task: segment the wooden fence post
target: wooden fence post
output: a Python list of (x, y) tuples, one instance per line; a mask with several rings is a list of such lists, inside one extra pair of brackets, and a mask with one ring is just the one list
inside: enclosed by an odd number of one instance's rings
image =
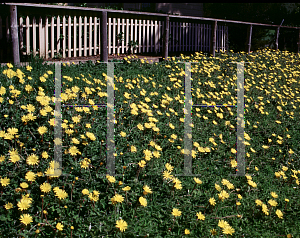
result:
[(101, 20), (101, 49), (100, 60), (104, 62), (108, 62), (108, 53), (107, 46), (108, 48), (107, 39), (107, 11), (102, 11), (101, 17), (100, 22)]
[(298, 44), (298, 49), (297, 53), (299, 53), (300, 45), (300, 29), (298, 30), (299, 34), (299, 40), (297, 44)]
[(212, 32), (211, 42), (210, 53), (211, 53), (213, 57), (215, 57), (216, 41), (216, 35), (217, 25), (217, 21), (214, 21)]
[(20, 67), (20, 62), (19, 43), (18, 33), (17, 10), (17, 6), (15, 5), (11, 5), (10, 8), (10, 24), (12, 40), (13, 52), (13, 58), (14, 64), (18, 67)]
[(166, 61), (168, 57), (168, 51), (169, 35), (169, 16), (167, 16), (165, 17), (164, 26), (164, 30), (165, 28), (164, 33), (163, 40), (164, 44), (163, 51), (163, 57), (165, 60)]
[(278, 49), (278, 45), (279, 31), (280, 27), (277, 27), (276, 41), (275, 43), (276, 49), (277, 51)]
[(246, 46), (246, 50), (249, 54), (251, 49), (251, 44), (252, 30), (252, 25), (251, 23), (248, 27), (247, 37)]

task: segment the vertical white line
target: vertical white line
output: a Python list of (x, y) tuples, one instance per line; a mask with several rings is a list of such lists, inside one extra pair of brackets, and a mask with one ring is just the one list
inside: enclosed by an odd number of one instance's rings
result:
[(245, 153), (244, 130), (245, 126), (244, 117), (244, 62), (238, 62), (237, 67), (237, 176), (245, 176)]
[[(57, 63), (55, 63), (55, 110), (54, 114), (55, 118), (54, 123), (54, 139), (55, 137), (54, 144), (54, 174), (49, 176), (58, 176), (62, 175), (62, 135), (61, 130), (62, 132), (61, 122), (62, 118), (61, 111), (61, 62)], [(57, 167), (57, 162), (59, 165), (58, 169)]]
[(115, 176), (115, 158), (113, 153), (114, 153), (115, 144), (114, 139), (114, 63), (112, 62), (108, 62), (107, 67), (107, 129), (107, 171), (109, 175), (114, 176)]
[(184, 120), (184, 175), (187, 176), (192, 174), (192, 158), (191, 154), (192, 148), (192, 135), (191, 122), (192, 124), (191, 113), (192, 102), (191, 95), (191, 63), (189, 62), (185, 62), (185, 106), (184, 115), (185, 113)]

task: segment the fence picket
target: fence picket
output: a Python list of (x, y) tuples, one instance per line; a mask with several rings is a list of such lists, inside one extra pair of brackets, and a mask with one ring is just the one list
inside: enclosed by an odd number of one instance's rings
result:
[(82, 16), (79, 16), (79, 57), (83, 56), (82, 55)]
[[(121, 35), (122, 38), (125, 34), (125, 19), (123, 17), (122, 19), (122, 31), (120, 31), (124, 33), (124, 34)], [(122, 47), (121, 50), (122, 48), (121, 52), (122, 54), (126, 52), (123, 51), (125, 50), (124, 47), (124, 39), (120, 42), (122, 43)]]
[[(99, 17), (77, 16), (73, 16), (73, 19), (69, 16), (66, 23), (66, 16), (56, 17), (56, 23), (53, 15), (50, 24), (48, 17), (44, 18), (40, 17), (38, 25), (34, 16), (32, 19), (32, 24), (30, 24), (31, 19), (27, 16), (25, 23), (23, 17), (19, 17), (20, 44), (20, 49), (27, 48), (23, 53), (29, 55), (32, 49), (34, 55), (38, 54), (46, 59), (50, 57), (52, 58), (61, 51), (63, 58), (68, 57), (87, 56), (96, 55), (101, 53), (101, 33)], [(125, 53), (129, 50), (129, 41), (138, 42), (136, 49), (131, 48), (132, 53), (154, 52), (155, 53), (162, 52), (163, 48), (163, 38), (164, 26), (163, 21), (151, 20), (115, 18), (108, 18), (108, 54)], [(169, 50), (173, 52), (178, 51), (196, 51), (209, 52), (210, 48), (211, 28), (210, 24), (204, 24), (181, 22), (170, 22), (169, 31), (171, 38), (169, 38)], [(225, 51), (226, 47), (226, 39), (228, 32), (228, 27), (217, 25), (217, 32), (216, 49)], [(124, 38), (120, 41), (117, 37), (122, 31)], [(3, 30), (0, 26), (0, 39), (3, 37)], [(9, 28), (6, 34), (10, 37)], [(3, 20), (0, 16), (0, 25)], [(33, 37), (31, 41), (31, 29)], [(68, 41), (68, 45), (66, 49), (66, 41)], [(39, 49), (36, 45), (38, 41)], [(49, 34), (49, 26), (50, 28), (50, 37)], [(59, 38), (62, 33), (63, 37)], [(37, 36), (37, 28), (39, 33)], [(54, 42), (56, 37), (57, 42)]]
[[(114, 34), (113, 37), (117, 37), (115, 36), (120, 33), (120, 18), (118, 18), (117, 21), (118, 22), (117, 27), (117, 34)], [(117, 44), (118, 48), (117, 46), (117, 53), (119, 54), (120, 53), (119, 42), (118, 40)]]
[[(77, 55), (77, 19), (75, 15), (74, 17), (74, 23), (73, 28), (74, 26), (73, 33), (74, 37), (73, 50), (73, 54), (75, 58)], [(96, 40), (96, 26), (95, 29), (95, 37), (94, 37)], [(96, 54), (96, 50), (94, 53)]]
[(56, 51), (57, 55), (59, 54), (60, 46), (60, 18), (58, 15), (57, 19), (57, 23), (56, 26), (57, 30), (57, 34), (56, 41), (57, 39), (56, 46)]
[(87, 16), (85, 16), (84, 19), (84, 56), (87, 56)]

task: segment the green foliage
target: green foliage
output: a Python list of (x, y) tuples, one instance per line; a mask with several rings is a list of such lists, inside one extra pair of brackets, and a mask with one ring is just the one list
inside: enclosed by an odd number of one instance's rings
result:
[[(62, 165), (63, 176), (54, 177), (47, 174), (55, 158), (54, 147), (54, 85), (55, 66), (36, 62), (30, 63), (31, 67), (21, 67), (17, 69), (8, 65), (0, 68), (0, 101), (1, 105), (0, 124), (0, 237), (185, 237), (185, 229), (190, 230), (190, 237), (211, 237), (212, 229), (216, 231), (215, 237), (226, 237), (219, 221), (226, 221), (235, 230), (231, 237), (271, 237), (292, 235), (297, 238), (299, 230), (299, 181), (297, 176), (299, 169), (299, 118), (300, 111), (298, 70), (299, 55), (264, 50), (250, 54), (229, 52), (225, 54), (217, 52), (215, 58), (196, 53), (187, 57), (183, 55), (150, 65), (140, 60), (127, 58), (114, 65), (114, 110), (115, 171), (118, 176), (106, 178), (107, 132), (107, 107), (69, 107), (65, 105), (107, 105), (107, 65), (100, 62), (94, 63), (66, 64), (61, 65)], [(236, 82), (237, 68), (233, 61), (254, 62), (245, 66), (245, 131), (249, 137), (245, 136), (245, 148), (246, 176), (229, 176), (236, 173), (235, 161), (236, 137)], [(184, 146), (185, 66), (182, 61), (199, 63), (192, 64), (192, 101), (194, 106), (192, 110), (192, 176), (182, 176), (184, 168)], [(20, 216), (28, 213), (33, 218), (29, 225), (21, 223)], [(127, 223), (127, 229), (122, 233), (115, 223), (121, 219)], [(30, 206), (22, 211), (18, 208), (21, 200), (26, 201), (31, 198)], [(120, 194), (124, 200), (113, 205), (112, 197)], [(227, 105), (223, 107), (195, 107), (200, 104)], [(48, 193), (40, 189), (45, 182), (52, 186)], [(26, 175), (30, 170), (37, 176), (32, 182)], [(269, 215), (263, 212), (258, 199), (266, 205)], [(183, 213), (179, 217), (172, 214), (174, 207)], [(147, 206), (142, 206), (141, 197), (147, 200)], [(279, 218), (277, 209), (283, 213), (283, 219)], [(67, 194), (66, 199), (60, 197), (63, 192)], [(57, 223), (64, 225), (60, 232)], [(167, 179), (167, 171), (174, 177)], [(210, 198), (215, 198), (215, 204), (209, 202)], [(273, 207), (271, 199), (279, 203)], [(194, 178), (202, 180), (199, 185)], [(88, 189), (88, 194), (84, 194), (83, 189)], [(14, 207), (7, 209), (10, 202)], [(10, 179), (9, 183), (4, 182), (6, 178)], [(145, 155), (148, 150), (152, 156)], [(124, 190), (129, 185), (130, 191)]]

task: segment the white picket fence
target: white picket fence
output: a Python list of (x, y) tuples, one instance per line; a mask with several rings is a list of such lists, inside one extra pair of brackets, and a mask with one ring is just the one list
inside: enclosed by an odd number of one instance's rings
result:
[[(59, 53), (64, 57), (91, 56), (101, 54), (100, 49), (100, 18), (94, 17), (67, 17), (63, 16), (62, 20), (58, 15), (56, 21), (53, 16), (50, 23), (49, 18), (43, 19), (41, 16), (38, 23), (34, 16), (32, 20), (27, 16), (25, 20), (21, 17), (18, 19), (19, 35), (21, 51), (24, 55), (29, 55), (32, 51), (34, 56), (37, 54), (46, 58), (52, 57)], [(108, 18), (108, 54), (125, 53), (128, 51), (128, 45), (129, 41), (137, 41), (139, 44), (132, 53), (156, 52), (154, 53), (162, 52), (164, 27), (162, 21), (145, 20), (112, 18)], [(170, 22), (170, 35), (169, 52), (182, 51), (209, 52), (210, 47), (211, 29), (211, 25), (180, 22)], [(218, 25), (216, 39), (216, 50), (220, 50), (224, 51), (226, 48), (226, 34), (228, 34), (228, 27)], [(0, 38), (9, 36), (9, 17), (6, 18), (6, 23), (5, 25), (0, 15)], [(123, 31), (124, 41), (118, 41), (117, 35)], [(7, 36), (4, 36), (3, 28)]]

